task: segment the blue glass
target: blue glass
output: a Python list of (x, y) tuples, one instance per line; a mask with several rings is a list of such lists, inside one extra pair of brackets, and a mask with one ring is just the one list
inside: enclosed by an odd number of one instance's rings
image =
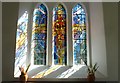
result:
[(73, 41), (73, 60), (74, 58), (73, 62), (74, 60), (73, 64), (78, 65), (78, 64), (82, 64), (81, 59), (82, 57), (87, 63), (87, 51), (86, 47), (87, 49), (86, 42), (86, 16), (84, 8), (83, 9), (82, 5), (78, 4), (74, 6), (72, 10), (72, 17), (73, 15), (72, 20), (72, 27)]
[(46, 7), (42, 4), (41, 4), (39, 5), (38, 5), (36, 9), (35, 8), (33, 15), (34, 13), (33, 17), (33, 21), (32, 36), (32, 53), (34, 57), (34, 65), (45, 65), (46, 63), (46, 48), (47, 34), (47, 11)]

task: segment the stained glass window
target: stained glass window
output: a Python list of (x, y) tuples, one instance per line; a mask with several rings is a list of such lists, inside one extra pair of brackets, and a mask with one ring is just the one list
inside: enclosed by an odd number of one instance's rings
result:
[(32, 36), (32, 46), (31, 44), (32, 52), (32, 56), (34, 56), (34, 65), (45, 65), (46, 63), (46, 47), (47, 33), (47, 11), (46, 7), (42, 4), (41, 4), (39, 5), (38, 5), (34, 11), (33, 17), (33, 21)]
[(26, 62), (27, 48), (27, 42), (28, 44), (27, 39), (27, 33), (28, 19), (28, 14), (26, 10), (25, 12), (18, 20), (17, 26), (16, 39), (16, 51), (15, 56), (16, 54), (15, 59), (15, 63), (14, 74), (15, 78), (18, 74), (19, 72), (20, 74), (19, 67), (20, 66), (21, 66), (25, 67), (26, 63), (25, 60)]
[(53, 10), (53, 20), (52, 35), (52, 49), (53, 47), (52, 52), (54, 63), (56, 65), (65, 65), (66, 63), (66, 57), (67, 59), (66, 55), (67, 57), (66, 52), (66, 12), (64, 7), (62, 7), (64, 6), (60, 4), (56, 6)]
[[(77, 4), (77, 5), (73, 7), (72, 12), (72, 31), (73, 45), (73, 64), (78, 65), (79, 64), (83, 64), (83, 60), (86, 62), (87, 62), (87, 51), (86, 46), (87, 48), (86, 43), (86, 14), (84, 8), (79, 4)], [(82, 57), (83, 59), (81, 59)]]

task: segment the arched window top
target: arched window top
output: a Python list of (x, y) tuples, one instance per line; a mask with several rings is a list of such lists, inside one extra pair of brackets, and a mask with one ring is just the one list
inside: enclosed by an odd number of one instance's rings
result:
[(58, 4), (53, 10), (53, 15), (56, 14), (66, 14), (66, 12), (64, 6), (62, 4)]
[(86, 14), (85, 11), (85, 10), (82, 5), (78, 3), (79, 4), (77, 4), (73, 7), (72, 12), (74, 15), (77, 14)]
[(72, 8), (72, 12), (73, 24), (79, 24), (80, 26), (83, 25), (85, 26), (86, 22), (86, 14), (85, 10), (82, 5), (78, 3), (79, 4), (77, 4)]
[(34, 11), (34, 15), (35, 15), (47, 14), (47, 9), (45, 5), (44, 4), (41, 4), (37, 5), (36, 9)]
[(38, 6), (34, 9), (33, 16), (33, 23), (34, 21), (33, 25), (33, 27), (35, 23), (36, 27), (41, 26), (41, 25), (46, 26), (46, 22), (48, 21), (44, 20), (47, 18), (47, 9), (45, 5), (44, 4), (41, 4), (37, 5)]

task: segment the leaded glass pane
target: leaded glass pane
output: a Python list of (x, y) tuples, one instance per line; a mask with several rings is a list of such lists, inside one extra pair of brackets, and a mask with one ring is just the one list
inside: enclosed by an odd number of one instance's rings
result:
[(65, 65), (66, 63), (66, 57), (67, 59), (66, 54), (66, 12), (63, 6), (64, 5), (59, 4), (58, 6), (53, 9), (53, 21), (52, 36), (52, 46), (53, 44), (52, 48), (53, 46), (52, 54), (54, 58), (54, 64), (57, 65)]
[(32, 53), (31, 53), (33, 57), (34, 55), (34, 65), (45, 65), (46, 63), (46, 47), (47, 33), (47, 11), (46, 7), (42, 4), (41, 4), (39, 5), (38, 5), (36, 9), (35, 8), (33, 15), (34, 13), (33, 17), (33, 21), (32, 36), (32, 46), (31, 44), (32, 49)]
[(72, 27), (73, 41), (73, 64), (78, 65), (79, 64), (83, 64), (83, 60), (82, 62), (81, 57), (87, 62), (87, 51), (86, 46), (87, 48), (86, 43), (86, 16), (84, 8), (79, 4), (77, 4), (77, 5), (73, 7), (72, 12)]

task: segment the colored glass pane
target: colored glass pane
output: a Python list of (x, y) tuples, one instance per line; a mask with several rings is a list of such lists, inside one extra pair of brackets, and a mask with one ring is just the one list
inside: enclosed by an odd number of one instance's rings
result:
[(28, 44), (27, 39), (27, 33), (28, 19), (28, 14), (26, 10), (25, 12), (18, 20), (17, 26), (16, 39), (16, 49), (15, 56), (16, 54), (15, 58), (15, 62), (14, 73), (14, 77), (16, 77), (18, 76), (19, 73), (20, 75), (19, 66), (21, 66), (25, 67), (26, 63), (25, 65), (26, 61), (25, 63), (26, 59), (27, 51), (27, 42)]
[(64, 7), (62, 6), (64, 5), (59, 4), (58, 6), (53, 9), (53, 20), (52, 35), (52, 46), (53, 50), (52, 48), (52, 54), (54, 58), (54, 64), (57, 65), (65, 65), (66, 63), (66, 57), (67, 59), (66, 54), (66, 12)]
[(33, 21), (32, 36), (32, 46), (31, 44), (32, 48), (32, 56), (34, 56), (34, 65), (45, 65), (46, 63), (46, 43), (47, 37), (46, 39), (47, 35), (47, 11), (46, 7), (42, 4), (40, 4), (40, 6), (39, 4), (35, 10), (34, 9), (33, 17)]
[(79, 4), (77, 4), (77, 5), (73, 7), (72, 12), (72, 31), (73, 45), (73, 64), (78, 65), (78, 64), (82, 64), (83, 63), (81, 57), (87, 62), (87, 56), (86, 41), (86, 16), (84, 8)]

